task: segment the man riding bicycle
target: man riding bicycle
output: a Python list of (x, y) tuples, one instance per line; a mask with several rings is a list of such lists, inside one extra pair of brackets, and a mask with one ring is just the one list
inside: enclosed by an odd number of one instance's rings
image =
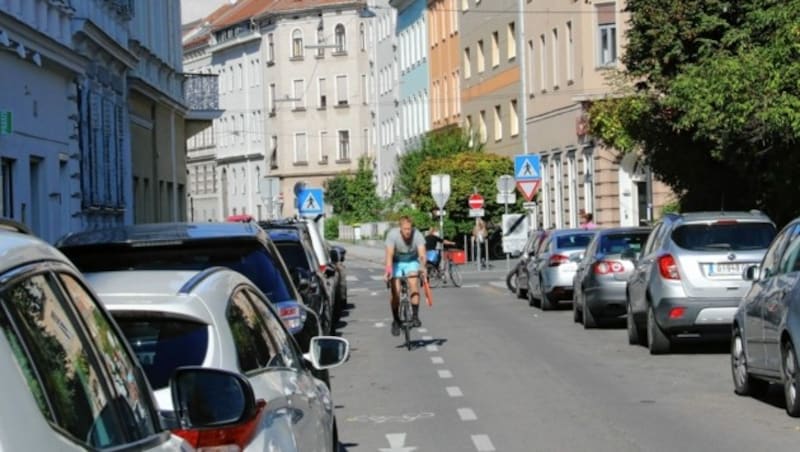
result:
[(427, 261), (437, 267), (441, 264), (441, 259), (442, 250), (440, 244), (444, 246), (453, 246), (457, 243), (440, 237), (438, 233), (438, 229), (434, 226), (432, 226), (425, 237), (426, 255)]
[(412, 220), (407, 216), (402, 216), (399, 221), (399, 227), (392, 228), (387, 234), (385, 244), (385, 281), (392, 280), (390, 305), (393, 318), (391, 332), (393, 336), (400, 336), (400, 323), (398, 310), (400, 297), (400, 282), (399, 277), (406, 276), (408, 281), (412, 311), (412, 326), (417, 327), (421, 326), (418, 313), (420, 300), (418, 275), (426, 278), (426, 270), (425, 241), (421, 233), (414, 228)]

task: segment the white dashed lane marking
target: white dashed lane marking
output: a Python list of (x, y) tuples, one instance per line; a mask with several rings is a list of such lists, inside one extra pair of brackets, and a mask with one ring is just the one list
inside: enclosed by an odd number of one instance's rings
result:
[(432, 336), (422, 336), (422, 340), (428, 341), (433, 339)]
[(351, 275), (347, 275), (346, 277), (346, 281), (351, 282), (355, 282), (359, 281), (358, 277)]
[(453, 375), (451, 371), (447, 370), (438, 370), (437, 372), (440, 378), (444, 379), (448, 379), (453, 378)]
[(477, 417), (475, 413), (472, 409), (468, 408), (460, 408), (457, 410), (459, 416), (462, 421), (472, 421), (477, 420)]
[(444, 363), (444, 359), (441, 357), (431, 357), (431, 362), (434, 364), (442, 364)]
[(426, 348), (427, 351), (432, 352), (436, 352), (440, 349), (437, 348), (439, 347), (435, 345), (427, 345)]
[(455, 386), (451, 386), (446, 388), (447, 394), (451, 397), (463, 397), (463, 393), (459, 387)]
[(493, 445), (488, 435), (472, 435), (472, 440), (478, 452), (493, 452), (496, 450)]

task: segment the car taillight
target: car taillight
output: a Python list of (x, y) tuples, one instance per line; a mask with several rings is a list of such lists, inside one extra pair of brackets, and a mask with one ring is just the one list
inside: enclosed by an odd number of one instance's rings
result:
[(548, 262), (548, 266), (553, 267), (555, 267), (568, 262), (569, 261), (569, 257), (565, 255), (559, 254), (555, 254), (550, 257)]
[(658, 260), (658, 264), (660, 273), (662, 277), (666, 279), (679, 280), (680, 276), (678, 269), (677, 264), (673, 256), (666, 254), (668, 255), (661, 256)]
[(284, 306), (279, 309), (279, 314), (281, 318), (286, 318), (299, 317), (300, 313), (299, 307), (293, 306)]
[(291, 334), (295, 334), (302, 330), (305, 319), (305, 312), (299, 307), (297, 302), (293, 301), (288, 301), (284, 302), (274, 303), (279, 316), (287, 329)]
[(603, 275), (613, 273), (619, 273), (624, 272), (624, 267), (622, 263), (617, 261), (599, 261), (594, 264), (593, 270), (595, 274)]
[(675, 307), (670, 310), (669, 315), (669, 319), (680, 319), (684, 314), (687, 308), (683, 307)]
[(248, 443), (252, 440), (265, 410), (267, 403), (263, 400), (258, 400), (256, 407), (256, 412), (254, 416), (248, 420), (236, 425), (218, 428), (190, 429), (177, 429), (173, 430), (174, 434), (184, 439), (199, 451), (208, 450), (228, 450), (232, 451), (243, 450)]
[(325, 264), (320, 264), (320, 272), (324, 274), (327, 268), (327, 265)]

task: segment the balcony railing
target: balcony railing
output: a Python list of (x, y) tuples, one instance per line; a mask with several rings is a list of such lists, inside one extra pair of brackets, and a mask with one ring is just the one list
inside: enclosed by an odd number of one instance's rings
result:
[(186, 103), (190, 110), (219, 110), (219, 96), (218, 75), (214, 74), (207, 74), (185, 73), (184, 94)]

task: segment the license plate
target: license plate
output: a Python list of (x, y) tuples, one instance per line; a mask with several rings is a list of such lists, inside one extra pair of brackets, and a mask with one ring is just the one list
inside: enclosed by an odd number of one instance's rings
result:
[(713, 276), (716, 275), (737, 275), (742, 274), (744, 269), (747, 264), (743, 263), (730, 263), (727, 262), (723, 263), (714, 263), (709, 265), (709, 275)]

